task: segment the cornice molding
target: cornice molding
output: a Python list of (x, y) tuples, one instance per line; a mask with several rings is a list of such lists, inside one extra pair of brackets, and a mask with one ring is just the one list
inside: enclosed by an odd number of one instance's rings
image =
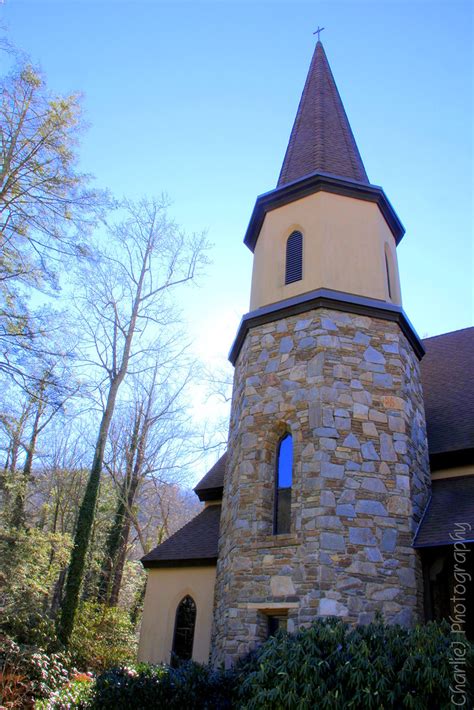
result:
[(404, 235), (405, 230), (394, 209), (381, 187), (352, 180), (347, 178), (343, 178), (327, 173), (316, 172), (259, 196), (256, 201), (244, 239), (246, 246), (253, 252), (267, 212), (320, 191), (329, 192), (376, 203), (385, 219), (398, 245)]
[(402, 331), (407, 338), (419, 360), (421, 360), (425, 352), (424, 348), (414, 328), (401, 307), (377, 300), (326, 289), (319, 289), (272, 304), (250, 312), (243, 316), (238, 329), (237, 334), (229, 354), (230, 361), (234, 366), (247, 334), (251, 328), (290, 316), (321, 308), (325, 308), (362, 315), (398, 323)]

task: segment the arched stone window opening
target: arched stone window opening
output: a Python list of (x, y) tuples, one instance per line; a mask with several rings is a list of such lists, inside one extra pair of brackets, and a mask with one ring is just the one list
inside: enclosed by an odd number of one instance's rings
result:
[(191, 596), (186, 595), (179, 604), (176, 612), (172, 651), (171, 658), (171, 665), (175, 666), (181, 661), (191, 660), (192, 656), (196, 616), (196, 605)]
[(278, 534), (289, 533), (291, 528), (291, 503), (292, 481), (293, 455), (293, 442), (291, 434), (287, 433), (279, 441), (277, 452), (275, 484), (274, 532), (274, 534)]
[(285, 284), (289, 284), (302, 279), (303, 244), (303, 234), (299, 231), (293, 231), (288, 237), (286, 245), (286, 257), (285, 280)]

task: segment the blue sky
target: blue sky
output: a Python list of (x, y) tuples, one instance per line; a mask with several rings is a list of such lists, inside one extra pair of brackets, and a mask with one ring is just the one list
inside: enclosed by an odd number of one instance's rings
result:
[(472, 97), (472, 2), (463, 0), (331, 1), (203, 2), (124, 0), (5, 0), (0, 11), (11, 39), (41, 65), (53, 91), (82, 91), (89, 130), (82, 139), (81, 166), (118, 196), (169, 193), (175, 218), (189, 231), (208, 229), (213, 262), (199, 288), (183, 300), (198, 355), (217, 363), (225, 359), (241, 315), (248, 309), (252, 255), (241, 243), (256, 196), (275, 186), (314, 46), (313, 29), (324, 25), (322, 39), (371, 182), (382, 185), (408, 231), (398, 250), (404, 308), (421, 337), (471, 325), (473, 308), (472, 273)]

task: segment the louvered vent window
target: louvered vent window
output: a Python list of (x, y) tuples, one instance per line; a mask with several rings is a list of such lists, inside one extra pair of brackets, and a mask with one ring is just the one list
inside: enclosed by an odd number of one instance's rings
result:
[(292, 232), (288, 238), (286, 248), (286, 259), (285, 284), (289, 284), (298, 281), (302, 279), (302, 265), (303, 237), (302, 233), (298, 231)]

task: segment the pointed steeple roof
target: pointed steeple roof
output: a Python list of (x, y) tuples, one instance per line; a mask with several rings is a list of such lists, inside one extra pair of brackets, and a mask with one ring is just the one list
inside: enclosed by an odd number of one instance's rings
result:
[(369, 181), (327, 59), (322, 43), (318, 40), (313, 56), (293, 127), (278, 182), (279, 187), (315, 172), (329, 173), (342, 178), (347, 178), (368, 184)]

